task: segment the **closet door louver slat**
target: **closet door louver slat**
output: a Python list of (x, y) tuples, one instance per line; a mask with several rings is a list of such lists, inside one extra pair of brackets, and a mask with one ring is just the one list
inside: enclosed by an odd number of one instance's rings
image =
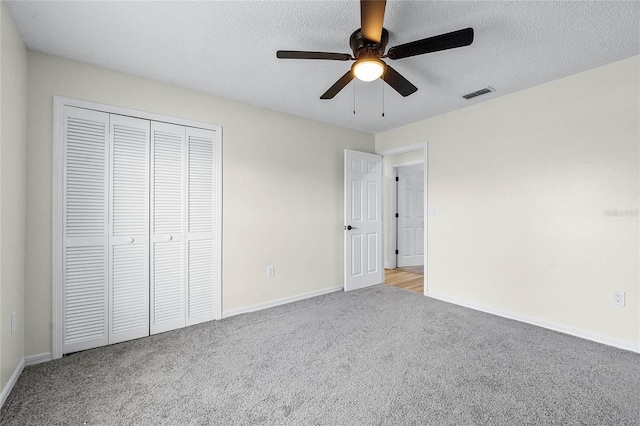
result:
[(130, 245), (114, 245), (112, 250), (112, 308), (111, 337), (110, 343), (127, 340), (148, 335), (148, 294), (147, 290), (148, 284), (148, 274), (145, 267), (148, 254), (147, 244), (132, 244)]
[(151, 142), (152, 146), (152, 174), (151, 178), (152, 192), (152, 244), (153, 250), (151, 260), (151, 334), (163, 332), (185, 326), (185, 255), (184, 251), (185, 237), (185, 194), (185, 127), (164, 123), (152, 122)]
[(188, 318), (192, 321), (199, 318), (208, 318), (213, 315), (214, 306), (213, 277), (214, 270), (212, 261), (214, 252), (212, 239), (194, 240), (189, 241), (188, 254), (189, 258), (188, 269), (189, 289)]
[(63, 353), (69, 353), (107, 344), (108, 340), (107, 327), (108, 318), (107, 295), (107, 251), (108, 151), (109, 114), (65, 106), (63, 116), (63, 149), (64, 153), (63, 200), (63, 263), (62, 267), (63, 317)]
[(148, 207), (149, 143), (150, 121), (116, 115), (111, 115), (111, 139), (112, 145), (110, 191), (111, 200), (110, 207), (110, 283), (109, 296), (110, 316), (109, 343), (115, 343), (149, 335), (149, 260)]
[(78, 345), (76, 350), (82, 350), (82, 344), (88, 341), (101, 340), (106, 337), (105, 328), (106, 321), (105, 296), (105, 251), (103, 246), (85, 246), (81, 247), (67, 247), (65, 252), (66, 262), (66, 286), (65, 299), (66, 305), (65, 320), (66, 324), (65, 331), (65, 345)]
[(185, 322), (184, 307), (184, 291), (183, 287), (184, 277), (183, 259), (184, 255), (182, 246), (183, 241), (178, 242), (153, 242), (153, 268), (152, 273), (154, 278), (153, 283), (152, 316), (151, 334), (158, 333), (178, 328), (184, 327)]
[(214, 227), (215, 219), (214, 214), (215, 160), (215, 141), (216, 135), (214, 131), (192, 128), (186, 128), (187, 146), (187, 222), (188, 226), (187, 233), (187, 315), (186, 324), (191, 325), (215, 319), (215, 272)]

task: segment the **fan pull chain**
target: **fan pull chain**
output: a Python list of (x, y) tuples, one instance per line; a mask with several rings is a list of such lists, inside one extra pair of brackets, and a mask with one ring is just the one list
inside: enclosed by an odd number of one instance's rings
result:
[(382, 117), (386, 116), (385, 115), (385, 110), (384, 93), (384, 89), (385, 85), (383, 80), (382, 83)]
[(353, 88), (353, 113), (355, 116), (356, 112), (356, 97), (355, 82), (352, 84)]

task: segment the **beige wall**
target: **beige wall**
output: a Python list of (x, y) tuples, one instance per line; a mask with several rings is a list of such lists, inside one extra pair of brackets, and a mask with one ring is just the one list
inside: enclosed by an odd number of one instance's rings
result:
[[(639, 61), (636, 57), (376, 135), (376, 152), (429, 141), (429, 202), (438, 206), (438, 215), (429, 218), (429, 287), (435, 294), (536, 318), (630, 342), (639, 342), (638, 216), (606, 217), (605, 210), (638, 209)], [(28, 52), (28, 96), (26, 232), (26, 356), (51, 351), (52, 96), (58, 95), (222, 125), (224, 157), (223, 310), (228, 311), (342, 284), (343, 148), (373, 152), (373, 136), (35, 52)], [(627, 307), (621, 308), (608, 304), (611, 289), (627, 291)], [(276, 265), (276, 278), (266, 279), (266, 265)]]
[[(223, 130), (223, 311), (228, 311), (343, 284), (343, 152), (345, 148), (373, 152), (375, 136), (280, 113), (52, 56), (30, 51), (28, 55), (28, 121), (27, 244), (27, 328), (26, 351), (28, 355), (51, 351), (51, 309), (52, 119), (53, 96), (57, 95), (221, 125)], [(276, 278), (266, 278), (267, 265), (276, 265)]]
[[(637, 344), (640, 340), (639, 315), (639, 151), (640, 129), (639, 91), (640, 57), (634, 57), (376, 135), (376, 152), (428, 141), (428, 203), (437, 206), (437, 216), (429, 217), (428, 244), (428, 273), (429, 291), (448, 298), (539, 319), (619, 341)], [(626, 290), (627, 305), (621, 308), (610, 304), (610, 290)], [(627, 216), (609, 216), (606, 211), (626, 211)]]
[[(3, 390), (24, 356), (25, 326), (25, 303), (24, 294), (25, 272), (25, 217), (26, 129), (27, 51), (7, 10), (4, 2), (0, 2), (0, 173), (0, 390)], [(16, 312), (17, 326), (16, 330), (12, 335), (10, 314)]]
[(416, 150), (416, 151), (384, 156), (383, 161), (383, 207), (384, 229), (384, 259), (385, 267), (395, 267), (395, 258), (394, 245), (392, 239), (395, 238), (395, 227), (396, 223), (395, 216), (396, 210), (392, 193), (392, 185), (395, 185), (393, 170), (396, 166), (407, 164), (414, 164), (418, 162), (424, 162), (424, 150)]

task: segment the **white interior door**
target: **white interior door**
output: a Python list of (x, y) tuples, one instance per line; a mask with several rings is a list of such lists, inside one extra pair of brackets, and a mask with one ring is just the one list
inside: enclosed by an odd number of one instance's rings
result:
[(110, 165), (111, 174), (110, 185), (110, 214), (109, 263), (110, 267), (109, 304), (110, 315), (109, 344), (120, 342), (149, 335), (149, 157), (149, 144), (150, 122), (147, 120), (111, 114), (110, 121), (112, 151)]
[(397, 233), (398, 237), (397, 258), (397, 267), (424, 265), (424, 166), (419, 166), (412, 166), (398, 167), (398, 212)]
[(161, 122), (152, 122), (151, 127), (152, 170), (151, 185), (152, 198), (151, 207), (151, 272), (150, 333), (154, 334), (185, 327), (185, 295), (186, 257), (184, 248), (185, 242), (185, 195), (186, 191), (185, 166), (185, 127)]
[(384, 282), (382, 220), (382, 155), (372, 154), (349, 150), (345, 150), (345, 245), (345, 291), (354, 290)]
[(108, 277), (108, 219), (109, 114), (65, 106), (63, 121), (62, 250), (62, 352), (68, 353), (105, 345), (108, 341), (107, 327), (108, 323), (107, 287)]

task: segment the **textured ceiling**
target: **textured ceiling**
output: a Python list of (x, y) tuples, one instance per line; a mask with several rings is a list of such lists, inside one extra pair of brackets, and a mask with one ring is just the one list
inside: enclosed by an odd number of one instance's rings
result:
[[(405, 99), (388, 86), (384, 87), (385, 116), (382, 117), (383, 84), (381, 80), (365, 83), (355, 80), (332, 100), (319, 100), (320, 95), (350, 68), (351, 62), (276, 59), (277, 49), (324, 51), (350, 53), (348, 42), (350, 34), (359, 27), (359, 1), (306, 1), (112, 2), (87, 1), (63, 2), (7, 2), (7, 6), (27, 46), (31, 49), (133, 74), (264, 107), (372, 133), (376, 133), (629, 57), (640, 54), (640, 3), (604, 1), (527, 2), (523, 1), (388, 1), (384, 26), (391, 33), (388, 47), (471, 26), (475, 31), (475, 40), (471, 46), (388, 62), (420, 89)], [(490, 85), (497, 91), (468, 101), (459, 96)], [(354, 84), (356, 111), (353, 115)]]

